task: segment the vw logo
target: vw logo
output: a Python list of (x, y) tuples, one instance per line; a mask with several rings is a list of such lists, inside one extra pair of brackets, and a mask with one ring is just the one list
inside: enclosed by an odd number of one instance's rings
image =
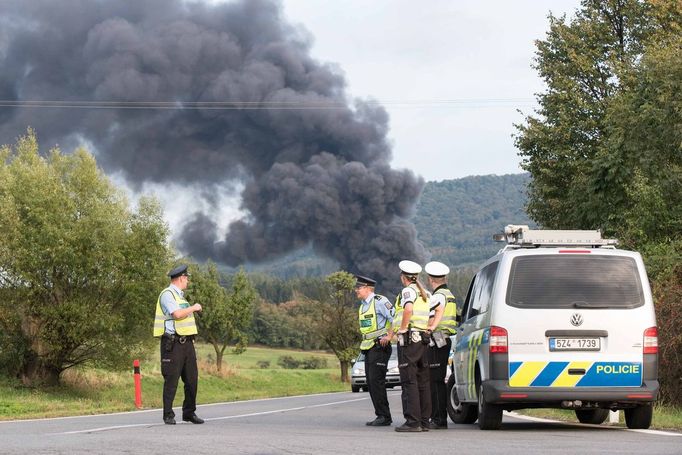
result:
[(574, 326), (577, 326), (575, 327), (582, 325), (583, 321), (582, 315), (578, 313), (574, 313), (571, 317), (570, 319), (570, 323)]

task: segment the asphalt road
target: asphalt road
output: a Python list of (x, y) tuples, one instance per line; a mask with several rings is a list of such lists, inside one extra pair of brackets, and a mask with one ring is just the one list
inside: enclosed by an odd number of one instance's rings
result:
[[(349, 392), (229, 403), (200, 406), (196, 413), (207, 421), (203, 426), (183, 423), (173, 426), (163, 425), (160, 410), (152, 410), (95, 416), (7, 422), (0, 422), (0, 454), (237, 454), (377, 454), (386, 453), (410, 455), (458, 453), (537, 454), (611, 454), (639, 453), (648, 454), (682, 454), (682, 433), (630, 430), (610, 427), (533, 421), (505, 414), (502, 429), (497, 431), (480, 431), (476, 425), (450, 425), (450, 429), (420, 433), (396, 433), (393, 427), (366, 427), (364, 422), (373, 418), (368, 394)], [(403, 423), (399, 389), (388, 392), (395, 426)]]

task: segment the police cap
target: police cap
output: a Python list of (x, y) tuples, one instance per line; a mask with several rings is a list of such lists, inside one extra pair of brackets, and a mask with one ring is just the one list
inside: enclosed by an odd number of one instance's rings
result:
[(188, 270), (188, 266), (185, 264), (181, 264), (174, 268), (169, 272), (168, 271), (168, 276), (172, 279), (176, 278), (183, 275), (189, 276)]
[(356, 280), (355, 287), (359, 287), (366, 286), (375, 287), (376, 283), (376, 281), (370, 278), (364, 276), (356, 275)]
[(425, 272), (429, 275), (433, 277), (443, 277), (449, 274), (449, 267), (442, 263), (437, 261), (433, 261), (426, 264), (424, 268)]
[(422, 270), (421, 266), (415, 262), (408, 260), (404, 260), (399, 262), (399, 267), (402, 272), (409, 275), (415, 275), (419, 274)]

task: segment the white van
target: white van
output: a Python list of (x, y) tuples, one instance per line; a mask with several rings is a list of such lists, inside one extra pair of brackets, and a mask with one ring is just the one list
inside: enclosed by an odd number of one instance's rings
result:
[(605, 420), (610, 410), (623, 410), (628, 428), (649, 428), (652, 416), (652, 406), (659, 388), (657, 373), (658, 340), (652, 295), (640, 253), (616, 249), (616, 240), (602, 239), (599, 231), (557, 231), (531, 230), (526, 226), (509, 225), (495, 240), (506, 240), (508, 245), (482, 265), (471, 282), (463, 308), (462, 318), (453, 345), (453, 373), (448, 384), (450, 417), (457, 423), (478, 423), (481, 429), (499, 429), (503, 411), (527, 408), (555, 408), (574, 409), (579, 422), (597, 424)]

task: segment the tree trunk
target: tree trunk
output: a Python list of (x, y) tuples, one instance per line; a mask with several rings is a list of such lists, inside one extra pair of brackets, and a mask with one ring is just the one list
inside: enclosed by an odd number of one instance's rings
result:
[(219, 348), (218, 344), (216, 343), (212, 343), (213, 346), (216, 354), (216, 368), (218, 372), (221, 372), (222, 364), (224, 349)]
[(61, 369), (52, 363), (45, 360), (50, 352), (50, 347), (43, 342), (40, 337), (40, 329), (43, 322), (38, 316), (26, 316), (21, 323), (21, 328), (22, 334), (28, 342), (27, 351), (25, 352), (20, 373), (20, 378), (23, 384), (27, 386), (38, 386), (42, 385), (51, 386), (58, 385), (61, 371)]
[(341, 383), (345, 383), (349, 382), (349, 377), (348, 373), (350, 365), (350, 362), (342, 360), (340, 360), (341, 378)]
[(45, 386), (54, 386), (59, 384), (60, 370), (45, 362), (33, 352), (29, 352), (24, 359), (24, 364), (21, 370), (20, 375), (21, 382), (25, 385), (31, 387), (44, 385)]

